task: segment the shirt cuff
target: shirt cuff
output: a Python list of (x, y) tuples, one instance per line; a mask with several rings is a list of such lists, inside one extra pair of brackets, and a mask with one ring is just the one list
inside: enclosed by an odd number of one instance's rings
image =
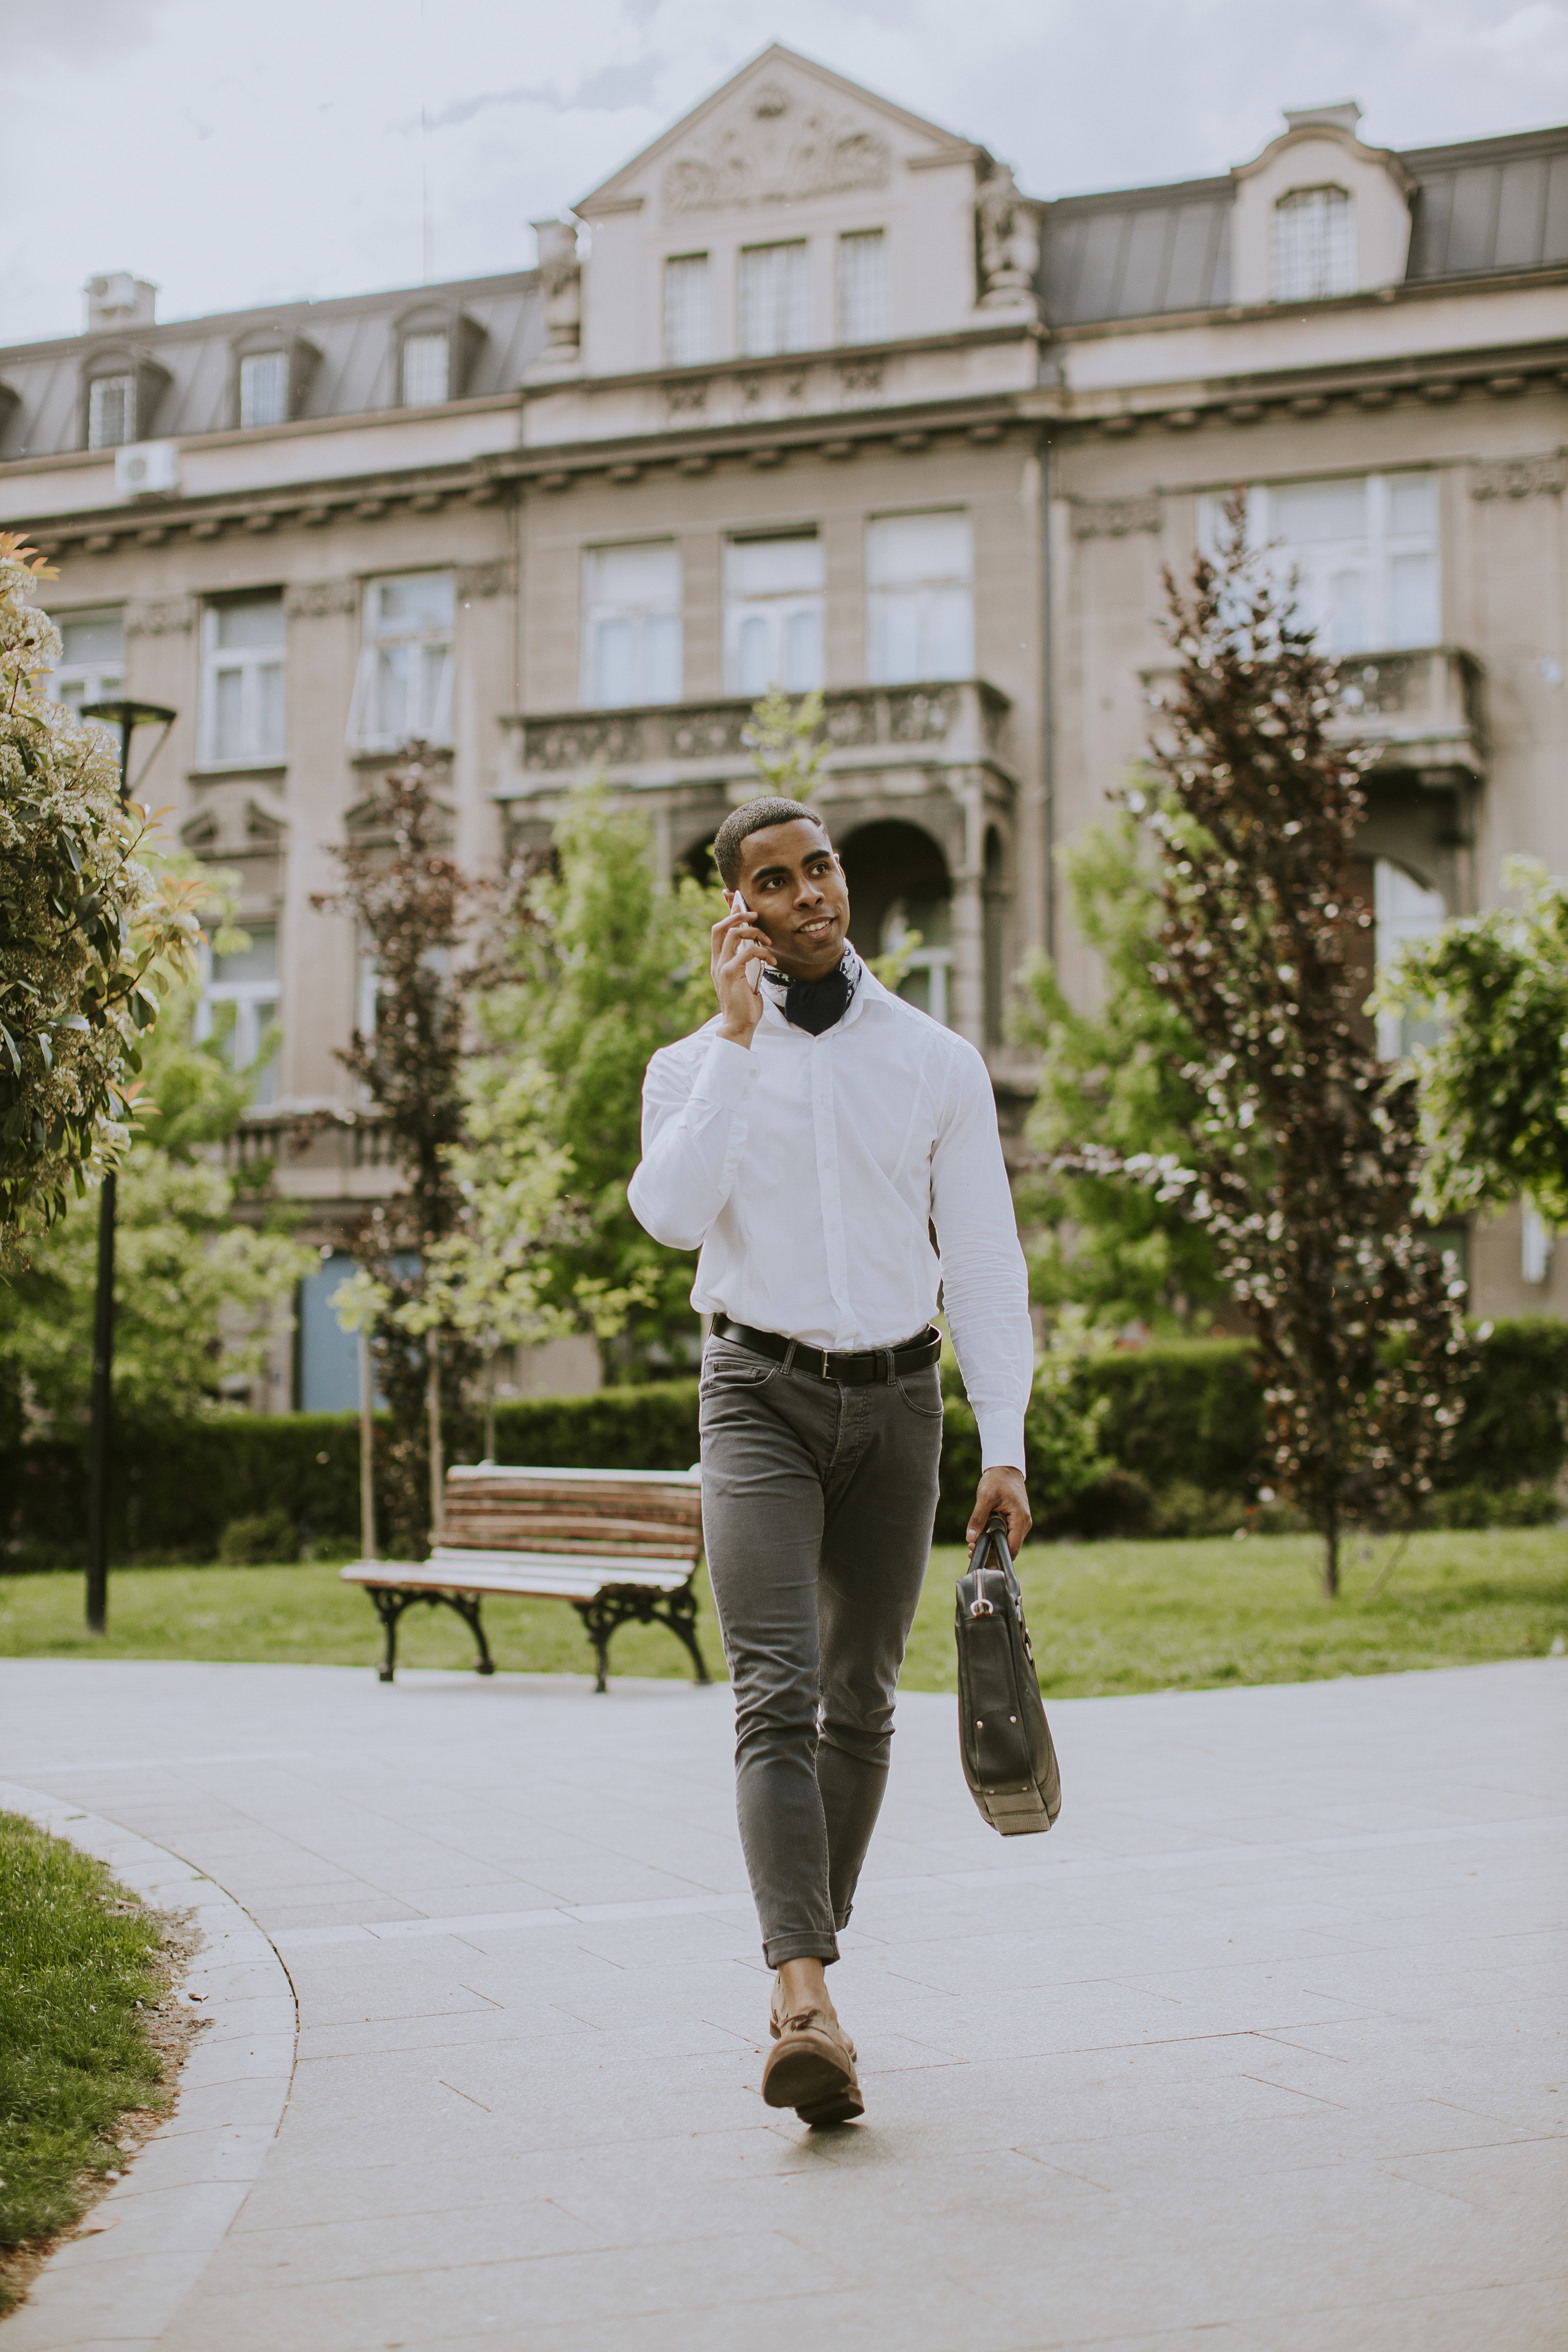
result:
[(692, 1097), (719, 1108), (737, 1108), (744, 1104), (754, 1084), (758, 1065), (754, 1051), (729, 1040), (714, 1037), (693, 1087)]
[(983, 1420), (977, 1414), (982, 1457), (982, 1473), (998, 1466), (1013, 1466), (1022, 1475), (1026, 1471), (1023, 1414), (1002, 1410), (988, 1412)]

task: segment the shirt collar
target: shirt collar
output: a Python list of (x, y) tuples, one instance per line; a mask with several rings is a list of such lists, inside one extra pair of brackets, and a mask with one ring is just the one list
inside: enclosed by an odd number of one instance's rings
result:
[[(862, 992), (862, 983), (868, 976), (863, 963), (852, 945), (846, 942), (839, 969), (844, 972), (849, 984), (850, 995), (844, 1012), (833, 1028), (841, 1028), (855, 1016)], [(780, 1022), (785, 1022), (784, 1005), (789, 982), (785, 974), (765, 966), (761, 977), (762, 993)]]

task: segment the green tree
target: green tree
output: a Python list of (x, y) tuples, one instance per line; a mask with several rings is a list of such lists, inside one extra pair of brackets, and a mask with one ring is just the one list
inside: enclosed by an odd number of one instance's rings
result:
[(1568, 888), (1536, 860), (1511, 859), (1503, 871), (1505, 887), (1519, 894), (1519, 903), (1450, 923), (1437, 936), (1407, 946), (1379, 984), (1379, 1003), (1437, 1021), (1440, 1034), (1414, 1053), (1425, 1160), (1419, 1205), (1433, 1218), (1465, 1216), (1524, 1197), (1554, 1226), (1568, 1224)]
[(173, 868), (156, 880), (140, 856), (149, 824), (143, 808), (120, 805), (116, 752), (109, 736), (47, 698), (41, 683), (60, 657), (58, 632), (31, 600), (39, 582), (57, 576), (13, 533), (0, 533), (0, 1271), (26, 1265), (30, 1236), (53, 1226), (95, 1178), (120, 1163), (129, 1144), (144, 1038), (167, 992), (194, 970), (199, 887)]
[(1469, 1360), (1459, 1312), (1463, 1287), (1422, 1226), (1415, 1199), (1421, 1168), (1415, 1085), (1382, 1070), (1362, 1011), (1354, 935), (1372, 921), (1353, 887), (1352, 866), (1364, 806), (1361, 756), (1337, 748), (1328, 730), (1339, 709), (1335, 670), (1245, 544), (1243, 506), (1233, 502), (1218, 561), (1198, 557), (1186, 593), (1167, 580), (1176, 679), (1164, 698), (1168, 734), (1151, 755), (1162, 788), (1143, 817), (1158, 858), (1163, 919), (1152, 979), (1197, 1043), (1186, 1074), (1202, 1103), (1186, 1157), (1084, 1151), (1083, 1162), (1141, 1176), (1161, 1199), (1185, 1199), (1214, 1244), (1218, 1269), (1254, 1330), (1276, 1478), (1324, 1538), (1324, 1591), (1337, 1593), (1340, 1538), (1348, 1520), (1406, 1520), (1421, 1507), (1459, 1416)]
[[(114, 1384), (116, 1419), (122, 1426), (220, 1409), (225, 1384), (258, 1374), (290, 1293), (317, 1258), (292, 1242), (276, 1213), (254, 1223), (239, 1213), (238, 1188), (214, 1154), (236, 1126), (250, 1087), (225, 1065), (222, 1035), (197, 1044), (193, 1034), (198, 992), (188, 981), (172, 991), (142, 1047), (144, 1091), (136, 1136), (120, 1160), (117, 1221)], [(89, 1197), (35, 1243), (30, 1266), (0, 1290), (0, 1384), (21, 1397), (31, 1414), (61, 1431), (85, 1423), (89, 1408), (99, 1224)], [(243, 933), (220, 934), (224, 945), (243, 945)]]
[[(693, 1259), (664, 1249), (642, 1231), (626, 1203), (627, 1184), (640, 1156), (641, 1088), (649, 1057), (713, 1016), (708, 930), (725, 909), (721, 894), (685, 877), (664, 890), (653, 872), (647, 827), (637, 814), (613, 810), (598, 784), (574, 790), (556, 834), (554, 862), (528, 877), (506, 910), (502, 966), (477, 1003), (481, 1047), (463, 1082), (476, 1148), (521, 1177), (530, 1201), (525, 1310), (595, 1331), (612, 1370), (633, 1376), (652, 1361), (685, 1359), (697, 1330), (689, 1302)], [(479, 1201), (486, 1181), (479, 1162), (455, 1159), (476, 1183), (475, 1231), (497, 1230), (505, 1216)], [(545, 1207), (551, 1181), (562, 1186), (555, 1208)]]
[(1087, 830), (1061, 855), (1078, 935), (1100, 955), (1104, 984), (1099, 1003), (1085, 1012), (1068, 1001), (1051, 961), (1040, 956), (1030, 967), (1013, 1029), (1041, 1054), (1039, 1088), (1026, 1133), (1037, 1164), (1017, 1187), (1020, 1221), (1027, 1234), (1032, 1295), (1050, 1309), (1078, 1306), (1101, 1328), (1140, 1318), (1157, 1330), (1185, 1329), (1226, 1295), (1216, 1270), (1213, 1242), (1176, 1200), (1160, 1200), (1155, 1190), (1084, 1167), (1085, 1144), (1110, 1151), (1116, 1162), (1186, 1152), (1202, 1112), (1202, 1097), (1188, 1072), (1197, 1055), (1192, 1031), (1151, 974), (1162, 914), (1158, 881), (1134, 813), (1124, 812)]
[(402, 1186), (361, 1217), (349, 1238), (361, 1275), (335, 1301), (346, 1321), (369, 1328), (378, 1387), (386, 1400), (391, 1427), (379, 1480), (389, 1499), (390, 1538), (402, 1557), (423, 1558), (438, 1499), (442, 1466), (431, 1442), (444, 1402), (455, 1406), (477, 1362), (473, 1342), (445, 1317), (444, 1302), (426, 1290), (431, 1255), (456, 1231), (463, 1205), (452, 1157), (465, 1137), (463, 1082), (466, 997), (476, 969), (463, 961), (475, 913), (475, 885), (444, 852), (444, 823), (434, 786), (439, 769), (424, 745), (413, 743), (382, 782), (376, 821), (364, 836), (338, 849), (343, 886), (313, 903), (352, 917), (375, 971), (375, 1021), (369, 1034), (356, 1028), (341, 1058), (372, 1102)]
[(810, 803), (818, 786), (820, 767), (827, 747), (823, 739), (824, 700), (821, 690), (813, 690), (794, 700), (779, 688), (772, 687), (755, 705), (742, 738), (752, 753), (761, 790), (777, 796)]

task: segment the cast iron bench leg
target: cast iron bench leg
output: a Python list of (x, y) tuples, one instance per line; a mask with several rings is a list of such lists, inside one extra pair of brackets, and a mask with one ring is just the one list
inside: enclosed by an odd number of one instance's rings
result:
[(706, 1686), (711, 1681), (695, 1634), (697, 1603), (695, 1594), (688, 1588), (667, 1596), (654, 1612), (680, 1640), (688, 1652), (694, 1663), (695, 1683)]
[(397, 1633), (402, 1615), (417, 1601), (433, 1606), (442, 1602), (453, 1609), (471, 1630), (478, 1650), (474, 1671), (482, 1675), (491, 1675), (497, 1671), (488, 1649), (480, 1614), (479, 1596), (413, 1589), (371, 1586), (365, 1587), (387, 1633), (384, 1660), (378, 1671), (378, 1679), (386, 1684), (395, 1680)]

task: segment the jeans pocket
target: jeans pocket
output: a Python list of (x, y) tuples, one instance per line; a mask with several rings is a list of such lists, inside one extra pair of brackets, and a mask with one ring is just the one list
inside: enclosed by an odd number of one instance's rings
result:
[(748, 1390), (761, 1387), (779, 1370), (779, 1364), (725, 1339), (710, 1339), (703, 1359), (699, 1382), (699, 1397), (706, 1398), (727, 1391)]
[(934, 1364), (922, 1370), (895, 1379), (893, 1384), (905, 1405), (919, 1418), (940, 1422), (943, 1416), (944, 1405), (938, 1368)]

